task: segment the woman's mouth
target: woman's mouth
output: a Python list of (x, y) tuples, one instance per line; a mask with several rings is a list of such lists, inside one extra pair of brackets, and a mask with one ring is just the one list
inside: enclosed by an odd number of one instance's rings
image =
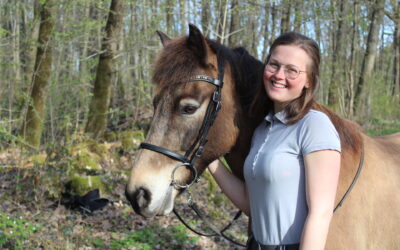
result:
[(277, 88), (286, 88), (286, 86), (285, 82), (281, 81), (283, 82), (279, 81), (271, 81), (272, 85)]

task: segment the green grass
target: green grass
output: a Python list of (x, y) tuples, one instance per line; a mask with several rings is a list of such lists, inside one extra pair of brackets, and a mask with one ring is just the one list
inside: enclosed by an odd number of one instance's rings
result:
[(24, 249), (25, 244), (34, 233), (38, 231), (41, 227), (36, 226), (24, 219), (15, 217), (0, 213), (0, 249), (6, 248), (13, 249)]
[(189, 237), (187, 231), (183, 225), (177, 225), (177, 226), (166, 228), (161, 228), (156, 226), (144, 228), (142, 231), (137, 231), (133, 232), (123, 235), (123, 239), (113, 239), (111, 242), (111, 249), (126, 249), (131, 248), (134, 246), (139, 250), (149, 250), (155, 248), (166, 247), (162, 249), (182, 249), (185, 244), (191, 244), (195, 243), (200, 239), (197, 237)]

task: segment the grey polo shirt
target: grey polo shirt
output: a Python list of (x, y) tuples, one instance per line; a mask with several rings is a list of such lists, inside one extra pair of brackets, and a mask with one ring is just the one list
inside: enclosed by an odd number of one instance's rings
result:
[(305, 173), (303, 156), (316, 150), (341, 150), (339, 137), (337, 132), (330, 120), (324, 113), (311, 109), (303, 118), (293, 125), (287, 125), (284, 113), (268, 114), (265, 119), (256, 129), (253, 135), (251, 148), (244, 165), (244, 175), (249, 195), (252, 223), (252, 229), (255, 239), (260, 243), (266, 245), (274, 245), (299, 243), (308, 211), (306, 199), (305, 184)]

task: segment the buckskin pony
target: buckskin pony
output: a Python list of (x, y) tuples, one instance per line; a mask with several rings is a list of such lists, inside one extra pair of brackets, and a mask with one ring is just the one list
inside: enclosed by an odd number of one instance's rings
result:
[[(145, 143), (183, 155), (190, 148), (197, 138), (210, 102), (218, 84), (211, 84), (208, 78), (192, 80), (193, 76), (210, 76), (216, 79), (223, 65), (222, 107), (207, 135), (208, 142), (201, 156), (194, 164), (196, 172), (201, 174), (208, 164), (219, 157), (224, 156), (236, 176), (243, 179), (242, 167), (250, 146), (253, 131), (263, 119), (272, 106), (262, 88), (263, 63), (250, 56), (244, 48), (230, 49), (214, 41), (205, 38), (195, 26), (189, 24), (189, 35), (176, 39), (170, 39), (165, 34), (158, 32), (164, 47), (155, 62), (153, 80), (156, 86), (154, 101), (154, 115)], [(326, 249), (350, 249), (354, 250), (377, 249), (400, 249), (400, 164), (400, 133), (381, 137), (369, 137), (362, 133), (358, 125), (335, 114), (322, 105), (316, 104), (313, 108), (326, 113), (334, 124), (340, 136), (342, 148), (342, 162), (336, 202), (340, 201), (351, 185), (356, 183), (339, 209), (334, 213), (327, 241)], [(145, 148), (140, 150), (133, 165), (126, 191), (126, 195), (136, 212), (145, 217), (168, 214), (172, 211), (175, 198), (183, 189), (171, 184), (172, 180), (184, 185), (193, 181), (193, 169), (179, 166), (179, 158)], [(361, 157), (364, 158), (364, 166), (356, 179)]]

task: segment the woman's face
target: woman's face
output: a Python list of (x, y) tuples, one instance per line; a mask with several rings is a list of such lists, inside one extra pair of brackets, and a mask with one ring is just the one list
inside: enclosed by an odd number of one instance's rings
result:
[(275, 112), (282, 111), (287, 104), (301, 95), (303, 88), (308, 88), (310, 84), (309, 83), (306, 71), (308, 65), (311, 65), (311, 59), (305, 51), (299, 47), (291, 45), (280, 45), (273, 50), (268, 63), (264, 69), (264, 86), (269, 97), (274, 103)]

